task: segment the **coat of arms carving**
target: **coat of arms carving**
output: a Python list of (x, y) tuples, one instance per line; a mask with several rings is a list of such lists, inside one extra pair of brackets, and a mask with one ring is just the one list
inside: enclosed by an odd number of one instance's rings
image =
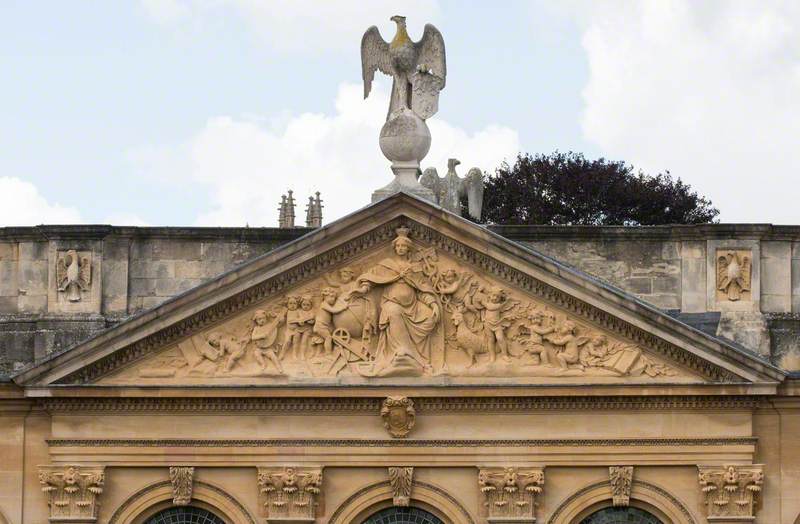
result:
[(381, 411), (381, 416), (383, 420), (383, 424), (393, 438), (406, 438), (414, 426), (416, 419), (416, 414), (413, 401), (407, 397), (397, 396), (390, 396), (384, 400)]

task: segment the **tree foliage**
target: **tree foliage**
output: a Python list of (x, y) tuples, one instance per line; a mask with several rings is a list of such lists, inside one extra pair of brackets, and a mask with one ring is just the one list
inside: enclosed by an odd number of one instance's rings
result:
[(484, 200), (484, 221), (497, 224), (592, 225), (629, 225), (696, 224), (713, 222), (719, 213), (709, 200), (700, 196), (678, 178), (674, 180), (668, 171), (654, 176), (648, 175), (623, 162), (603, 159), (588, 160), (581, 154), (572, 152), (564, 153), (557, 151), (548, 155), (519, 154), (513, 166), (505, 162), (487, 179)]

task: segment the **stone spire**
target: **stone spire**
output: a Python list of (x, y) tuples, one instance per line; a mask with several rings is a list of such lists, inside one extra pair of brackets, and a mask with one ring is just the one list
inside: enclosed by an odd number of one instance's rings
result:
[(309, 227), (318, 228), (322, 226), (322, 201), (320, 197), (320, 192), (316, 192), (314, 196), (309, 196), (309, 199), (306, 210), (306, 226)]
[(279, 228), (291, 228), (295, 227), (295, 203), (292, 190), (288, 190), (288, 195), (282, 195), (279, 210)]

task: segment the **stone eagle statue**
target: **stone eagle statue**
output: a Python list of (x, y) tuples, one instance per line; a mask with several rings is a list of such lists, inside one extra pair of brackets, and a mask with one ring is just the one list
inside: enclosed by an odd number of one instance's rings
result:
[(439, 177), (436, 169), (432, 167), (425, 169), (419, 181), (424, 186), (433, 191), (436, 203), (445, 209), (461, 216), (461, 198), (467, 197), (469, 215), (476, 220), (480, 220), (482, 211), (484, 188), (484, 176), (479, 168), (473, 168), (469, 170), (465, 178), (460, 178), (455, 169), (461, 162), (453, 157), (448, 162), (448, 171), (445, 177)]
[(387, 120), (396, 111), (403, 108), (409, 109), (424, 120), (435, 114), (438, 109), (438, 94), (445, 87), (446, 68), (444, 40), (439, 30), (431, 24), (426, 24), (422, 38), (419, 42), (413, 42), (407, 34), (405, 16), (394, 16), (389, 19), (397, 24), (397, 33), (390, 43), (383, 40), (377, 27), (372, 25), (363, 35), (361, 44), (362, 72), (364, 87), (364, 98), (368, 98), (376, 69), (394, 78)]
[(64, 257), (57, 260), (56, 269), (56, 278), (58, 291), (65, 292), (70, 302), (77, 302), (81, 300), (81, 291), (88, 288), (91, 282), (91, 265), (88, 257), (80, 258), (76, 250), (68, 250)]

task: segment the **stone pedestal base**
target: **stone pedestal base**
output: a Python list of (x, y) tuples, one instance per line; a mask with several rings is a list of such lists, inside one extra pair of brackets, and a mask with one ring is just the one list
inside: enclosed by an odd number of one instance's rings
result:
[(372, 197), (372, 204), (401, 191), (411, 194), (418, 197), (436, 203), (434, 193), (428, 188), (423, 186), (418, 182), (417, 177), (419, 167), (419, 163), (405, 163), (395, 162), (392, 166), (392, 170), (395, 175), (395, 179), (387, 185), (373, 192)]

